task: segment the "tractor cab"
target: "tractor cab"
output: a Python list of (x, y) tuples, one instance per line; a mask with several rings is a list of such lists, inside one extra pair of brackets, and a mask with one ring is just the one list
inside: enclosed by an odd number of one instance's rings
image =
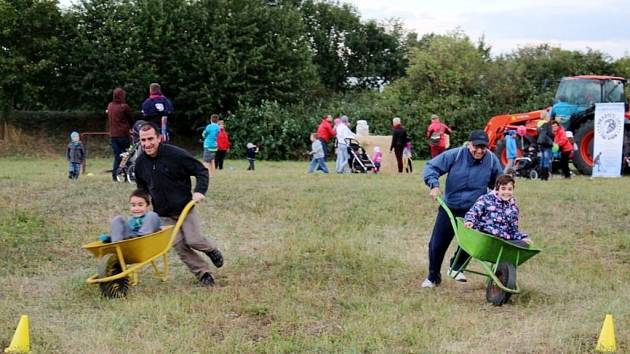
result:
[(562, 79), (560, 83), (554, 99), (551, 111), (551, 115), (559, 118), (561, 123), (565, 129), (572, 130), (572, 119), (575, 114), (585, 111), (596, 103), (609, 103), (622, 102), (627, 104), (624, 92), (625, 79), (620, 77), (585, 75), (584, 76), (566, 77)]

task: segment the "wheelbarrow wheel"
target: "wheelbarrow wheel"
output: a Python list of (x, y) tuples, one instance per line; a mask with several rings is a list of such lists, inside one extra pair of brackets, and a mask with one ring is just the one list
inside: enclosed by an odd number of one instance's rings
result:
[[(107, 298), (118, 298), (125, 297), (127, 294), (129, 286), (129, 280), (127, 276), (123, 278), (117, 279), (112, 281), (99, 283), (101, 294)], [(101, 278), (115, 275), (122, 272), (122, 268), (115, 254), (110, 253), (102, 257), (98, 265), (98, 273)]]
[[(504, 286), (510, 289), (516, 289), (516, 267), (510, 263), (504, 262), (500, 262), (497, 267), (495, 274)], [(509, 300), (512, 294), (503, 290), (489, 277), (486, 292), (486, 300), (496, 306), (501, 306)]]

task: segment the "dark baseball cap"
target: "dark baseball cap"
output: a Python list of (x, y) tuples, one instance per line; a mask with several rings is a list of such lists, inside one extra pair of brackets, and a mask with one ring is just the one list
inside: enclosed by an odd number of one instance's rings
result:
[(489, 139), (487, 134), (482, 130), (472, 130), (469, 136), (469, 141), (474, 145), (483, 145), (487, 146), (489, 142)]

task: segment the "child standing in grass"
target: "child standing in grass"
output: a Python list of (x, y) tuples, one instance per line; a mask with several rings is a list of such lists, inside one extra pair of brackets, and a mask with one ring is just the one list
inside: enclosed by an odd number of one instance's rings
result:
[(514, 244), (523, 247), (528, 247), (532, 242), (528, 235), (518, 230), (519, 220), (519, 209), (513, 196), (515, 181), (512, 176), (507, 174), (498, 177), (495, 184), (495, 190), (479, 197), (471, 209), (465, 214), (464, 221), (464, 226), (470, 228), (505, 239)]
[(116, 216), (112, 221), (110, 234), (111, 242), (115, 242), (153, 233), (159, 230), (161, 225), (158, 214), (149, 209), (151, 204), (149, 195), (144, 190), (136, 189), (130, 195), (129, 200), (131, 216), (127, 219), (120, 215)]
[(325, 162), (324, 156), (325, 156), (322, 142), (318, 138), (317, 133), (310, 133), (310, 139), (312, 143), (311, 150), (308, 154), (312, 155), (312, 159), (308, 169), (308, 173), (312, 173), (317, 170), (321, 170), (322, 172), (327, 174), (329, 172)]
[(412, 160), (412, 146), (411, 142), (407, 142), (403, 150), (402, 157), (403, 155), (403, 161), (404, 169), (406, 173), (413, 173)]
[(248, 171), (249, 170), (254, 171), (255, 169), (255, 164), (256, 154), (257, 154), (259, 150), (257, 146), (252, 143), (247, 143), (246, 148), (247, 146), (247, 159), (249, 163)]
[(372, 161), (374, 163), (374, 167), (373, 172), (377, 174), (380, 170), (382, 159), (382, 154), (381, 150), (379, 146), (375, 146), (373, 150)]
[(69, 173), (68, 178), (74, 180), (78, 179), (79, 177), (81, 166), (85, 159), (85, 151), (78, 132), (74, 131), (70, 134), (71, 140), (67, 147), (66, 157), (69, 163)]

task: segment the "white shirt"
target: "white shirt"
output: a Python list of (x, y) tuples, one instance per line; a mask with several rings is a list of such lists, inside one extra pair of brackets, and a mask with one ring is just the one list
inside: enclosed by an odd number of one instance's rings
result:
[(343, 123), (341, 123), (335, 127), (337, 140), (338, 140), (338, 144), (342, 144), (347, 145), (347, 143), (345, 139), (348, 138), (356, 139), (356, 135), (350, 130), (348, 126)]

